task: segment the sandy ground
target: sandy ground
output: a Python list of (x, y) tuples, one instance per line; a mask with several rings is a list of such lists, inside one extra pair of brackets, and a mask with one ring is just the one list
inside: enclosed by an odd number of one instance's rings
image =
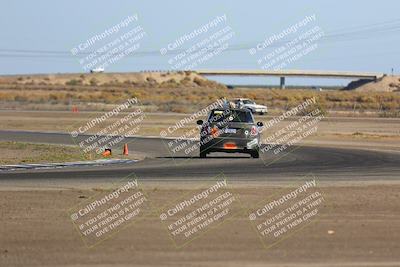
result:
[(89, 160), (89, 158), (84, 156), (78, 148), (58, 145), (33, 144), (17, 142), (0, 142), (0, 151), (1, 149), (0, 163), (1, 165), (12, 164), (38, 163), (49, 162), (65, 162), (70, 161)]
[(87, 197), (97, 194), (99, 190), (66, 189), (23, 190), (1, 191), (0, 198), (1, 215), (0, 220), (0, 266), (166, 266), (400, 266), (400, 208), (398, 204), (400, 200), (400, 184), (378, 185), (359, 184), (351, 186), (321, 184), (319, 189), (326, 200), (318, 215), (306, 226), (270, 248), (265, 247), (251, 225), (246, 213), (239, 212), (246, 207), (256, 207), (258, 202), (281, 190), (289, 189), (264, 184), (234, 185), (235, 192), (243, 205), (235, 208), (236, 215), (222, 224), (201, 235), (182, 248), (176, 248), (159, 218), (158, 208), (181, 195), (188, 193), (188, 189), (170, 184), (145, 185), (144, 190), (151, 201), (152, 211), (141, 220), (121, 230), (116, 234), (92, 248), (87, 248), (74, 228), (68, 213), (68, 209), (85, 201)]

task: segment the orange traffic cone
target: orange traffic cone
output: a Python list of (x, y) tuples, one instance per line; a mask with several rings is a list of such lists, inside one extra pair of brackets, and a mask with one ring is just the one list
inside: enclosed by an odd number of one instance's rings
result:
[(105, 150), (102, 154), (103, 157), (107, 157), (112, 155), (111, 149), (105, 149)]
[(128, 155), (129, 153), (128, 149), (128, 145), (126, 144), (125, 143), (123, 150), (123, 155)]

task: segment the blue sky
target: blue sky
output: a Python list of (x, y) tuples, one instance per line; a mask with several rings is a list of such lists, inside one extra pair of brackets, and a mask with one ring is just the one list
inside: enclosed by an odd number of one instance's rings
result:
[[(35, 1), (0, 1), (1, 13), (0, 74), (78, 72), (83, 71), (76, 57), (72, 56), (69, 51), (78, 44), (114, 25), (130, 15), (138, 14), (139, 20), (147, 35), (141, 42), (139, 51), (154, 51), (150, 56), (134, 56), (126, 57), (109, 67), (106, 71), (119, 72), (165, 69), (169, 69), (168, 58), (155, 52), (177, 38), (203, 25), (217, 16), (227, 15), (227, 24), (234, 30), (235, 34), (229, 44), (233, 46), (246, 47), (241, 50), (228, 51), (216, 56), (198, 67), (202, 69), (258, 69), (256, 59), (249, 54), (247, 47), (257, 44), (269, 36), (279, 32), (308, 16), (315, 14), (317, 18), (316, 25), (320, 26), (327, 35), (338, 33), (346, 35), (321, 41), (317, 49), (286, 68), (292, 69), (347, 70), (381, 72), (389, 73), (392, 67), (398, 72), (400, 68), (400, 2), (395, 0), (372, 1), (368, 0), (334, 1), (309, 0), (251, 1), (176, 1), (147, 0), (143, 1), (105, 1), (100, 0), (70, 1), (39, 0)], [(50, 51), (66, 53), (62, 56), (47, 53)]]

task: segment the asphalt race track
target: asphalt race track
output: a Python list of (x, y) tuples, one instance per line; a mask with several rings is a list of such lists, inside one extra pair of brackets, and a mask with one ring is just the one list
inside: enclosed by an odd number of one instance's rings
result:
[[(400, 176), (400, 157), (396, 154), (384, 152), (338, 148), (316, 147), (293, 147), (288, 150), (277, 155), (271, 152), (261, 154), (261, 159), (253, 159), (244, 154), (233, 154), (215, 153), (204, 159), (198, 158), (198, 150), (188, 156), (183, 153), (174, 155), (167, 148), (166, 140), (155, 138), (132, 137), (127, 140), (131, 152), (145, 155), (145, 159), (136, 163), (96, 167), (72, 167), (57, 169), (49, 169), (6, 171), (0, 172), (0, 182), (6, 181), (41, 180), (103, 180), (119, 180), (128, 175), (134, 173), (142, 180), (156, 181), (205, 180), (211, 179), (221, 173), (225, 174), (229, 179), (237, 181), (277, 181), (288, 180), (310, 174), (317, 176), (322, 181), (367, 181), (398, 180)], [(69, 134), (57, 133), (43, 133), (16, 131), (0, 131), (0, 141), (18, 141), (57, 144), (75, 144)]]

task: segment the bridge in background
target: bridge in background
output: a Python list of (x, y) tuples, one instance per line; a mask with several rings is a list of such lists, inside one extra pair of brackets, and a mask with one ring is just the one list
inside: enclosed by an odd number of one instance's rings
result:
[(271, 76), (280, 77), (280, 85), (281, 89), (285, 89), (285, 83), (286, 77), (308, 77), (342, 79), (353, 79), (376, 80), (384, 76), (384, 74), (382, 73), (351, 72), (347, 71), (346, 72), (332, 71), (315, 71), (293, 70), (281, 70), (277, 71), (267, 70), (266, 71), (262, 70), (197, 70), (196, 73), (206, 76)]

